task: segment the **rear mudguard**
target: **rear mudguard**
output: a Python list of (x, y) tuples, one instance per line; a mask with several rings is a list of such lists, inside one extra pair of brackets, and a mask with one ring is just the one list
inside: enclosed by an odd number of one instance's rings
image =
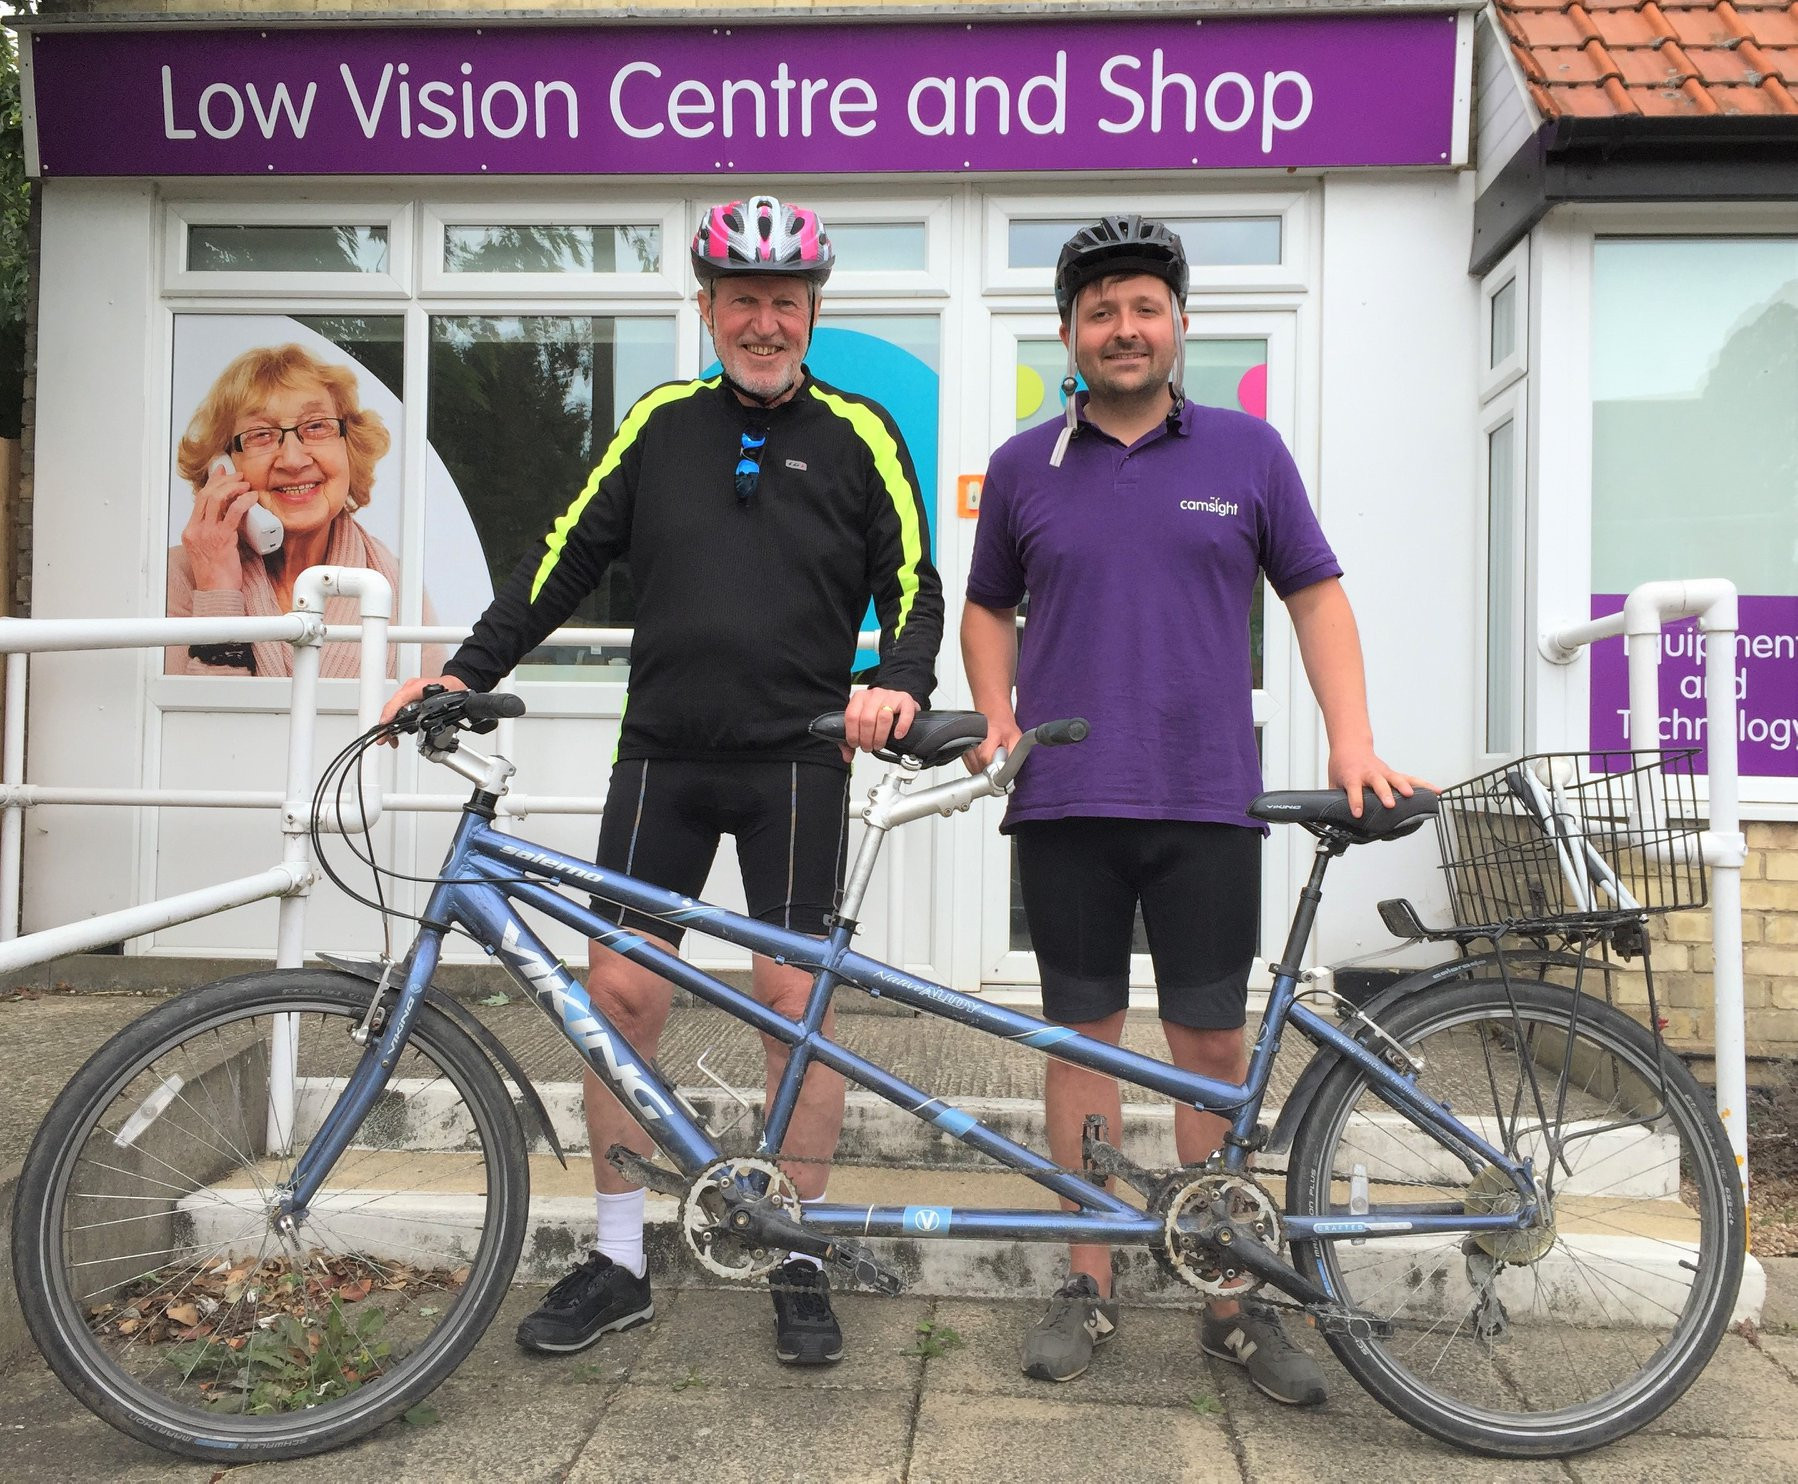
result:
[[(521, 1099), (548, 1145), (565, 1170), (567, 1162), (546, 1109), (532, 1083), (507, 1048), (480, 1020), (450, 996), (433, 985), (427, 988), (425, 1000), (467, 1032), (519, 1089)], [(382, 964), (321, 953), (315, 956), (331, 967), (378, 985), (386, 971)]]
[[(1409, 975), (1387, 987), (1361, 1007), (1361, 1016), (1376, 1023), (1406, 996), (1500, 969), (1499, 954), (1488, 952), (1442, 963)], [(1265, 1147), (1268, 1153), (1286, 1153), (1320, 1085), (1342, 1060), (1341, 1052), (1327, 1047), (1319, 1049), (1303, 1070), (1284, 1103)], [(1585, 973), (1610, 973), (1612, 964), (1567, 952), (1532, 948), (1506, 949), (1502, 966), (1516, 975), (1554, 966), (1578, 970), (1583, 961)], [(1377, 1046), (1378, 1038), (1362, 1020), (1349, 1020), (1344, 1028), (1364, 1045)]]

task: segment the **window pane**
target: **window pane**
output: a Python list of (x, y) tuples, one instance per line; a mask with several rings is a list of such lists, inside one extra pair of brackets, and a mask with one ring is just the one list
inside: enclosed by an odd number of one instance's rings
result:
[(922, 270), (927, 266), (926, 234), (923, 222), (885, 223), (853, 222), (830, 222), (827, 231), (841, 271), (879, 271)]
[(445, 228), (443, 267), (449, 273), (633, 274), (658, 272), (661, 264), (661, 229), (655, 225), (458, 225)]
[[(1232, 218), (1216, 217), (1166, 219), (1166, 225), (1180, 236), (1189, 260), (1194, 267), (1276, 265), (1282, 261), (1282, 218), (1274, 216)], [(1053, 268), (1063, 245), (1078, 229), (1091, 224), (1092, 218), (1040, 221), (1015, 220), (1009, 224), (1008, 265), (1014, 268)]]
[(1488, 434), (1487, 606), (1485, 728), (1485, 750), (1489, 753), (1514, 753), (1521, 744), (1521, 702), (1518, 646), (1521, 638), (1521, 594), (1519, 590), (1519, 532), (1515, 422), (1508, 420)]
[[(471, 555), (426, 543), (430, 587), (443, 622), (470, 622), (521, 559), (531, 551), (580, 491), (635, 398), (674, 375), (675, 329), (673, 318), (640, 319), (575, 316), (433, 317), (430, 327), (428, 437), (471, 520), (480, 554), (472, 572), (459, 582), (451, 568)], [(535, 651), (516, 671), (520, 679), (627, 679), (626, 650), (548, 647)], [(571, 626), (629, 626), (634, 620), (634, 603), (625, 566), (617, 562), (570, 619)]]
[(1517, 281), (1514, 277), (1493, 295), (1490, 304), (1490, 349), (1488, 369), (1497, 367), (1516, 352), (1516, 325)]
[[(1798, 778), (1798, 746), (1790, 698), (1798, 692), (1793, 636), (1798, 633), (1798, 299), (1798, 238), (1601, 239), (1595, 246), (1592, 324), (1592, 589), (1595, 612), (1614, 612), (1624, 595), (1645, 581), (1722, 576), (1739, 591), (1737, 759), (1745, 776)], [(1663, 631), (1660, 706), (1668, 741), (1703, 746), (1707, 721), (1697, 644), (1688, 625)], [(1627, 677), (1620, 643), (1593, 648), (1590, 716), (1593, 747), (1624, 746), (1621, 716), (1627, 707)]]
[(1593, 592), (1622, 594), (1643, 581), (1704, 575), (1729, 578), (1745, 593), (1798, 596), (1798, 322), (1798, 240), (1667, 239), (1654, 241), (1600, 240), (1596, 250), (1593, 320)]
[(388, 271), (388, 229), (383, 226), (346, 226), (202, 224), (188, 227), (187, 268), (197, 272), (265, 272), (384, 273)]

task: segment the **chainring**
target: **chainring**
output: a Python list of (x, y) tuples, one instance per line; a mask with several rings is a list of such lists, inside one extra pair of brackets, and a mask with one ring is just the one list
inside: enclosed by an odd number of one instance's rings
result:
[(775, 1163), (755, 1158), (730, 1158), (708, 1168), (696, 1178), (681, 1202), (681, 1228), (690, 1251), (706, 1271), (729, 1280), (743, 1282), (763, 1278), (787, 1258), (785, 1247), (766, 1247), (730, 1231), (725, 1224), (727, 1209), (724, 1194), (746, 1176), (759, 1175), (767, 1180), (761, 1199), (774, 1205), (785, 1215), (798, 1219), (801, 1205), (794, 1184)]
[(1188, 1232), (1180, 1230), (1182, 1222), (1210, 1215), (1212, 1208), (1222, 1201), (1232, 1221), (1249, 1229), (1268, 1251), (1278, 1257), (1284, 1244), (1284, 1230), (1278, 1206), (1266, 1188), (1246, 1174), (1206, 1173), (1182, 1186), (1172, 1188), (1156, 1204), (1164, 1214), (1163, 1239), (1155, 1254), (1166, 1268), (1185, 1283), (1210, 1297), (1241, 1297), (1258, 1289), (1263, 1281), (1245, 1268), (1235, 1266), (1204, 1247)]

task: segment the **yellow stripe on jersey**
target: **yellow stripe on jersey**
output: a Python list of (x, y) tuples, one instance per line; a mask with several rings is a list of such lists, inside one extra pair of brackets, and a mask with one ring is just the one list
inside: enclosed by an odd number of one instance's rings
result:
[(580, 493), (555, 524), (546, 539), (546, 550), (532, 585), (530, 599), (535, 602), (559, 561), (568, 537), (603, 480), (617, 468), (624, 453), (640, 434), (649, 417), (662, 406), (719, 386), (720, 378), (664, 385), (647, 394), (633, 406)]
[(915, 493), (905, 477), (895, 439), (881, 419), (865, 405), (825, 391), (813, 383), (810, 393), (836, 415), (846, 420), (871, 453), (877, 471), (893, 505), (900, 525), (903, 557), (898, 576), (902, 596), (893, 633), (894, 639), (902, 632), (919, 587), (918, 567), (924, 556), (923, 541)]

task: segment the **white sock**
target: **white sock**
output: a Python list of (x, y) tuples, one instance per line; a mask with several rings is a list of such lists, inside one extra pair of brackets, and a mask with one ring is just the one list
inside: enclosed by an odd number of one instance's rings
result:
[[(789, 1252), (789, 1260), (797, 1260), (822, 1270), (822, 1261), (817, 1257), (809, 1253)], [(801, 1208), (818, 1205), (824, 1202), (827, 1197), (822, 1192), (817, 1198), (801, 1198)]]
[(596, 1248), (614, 1263), (629, 1270), (635, 1277), (642, 1278), (646, 1270), (643, 1235), (644, 1231), (646, 1194), (641, 1188), (634, 1191), (616, 1194), (595, 1191), (598, 1230)]

